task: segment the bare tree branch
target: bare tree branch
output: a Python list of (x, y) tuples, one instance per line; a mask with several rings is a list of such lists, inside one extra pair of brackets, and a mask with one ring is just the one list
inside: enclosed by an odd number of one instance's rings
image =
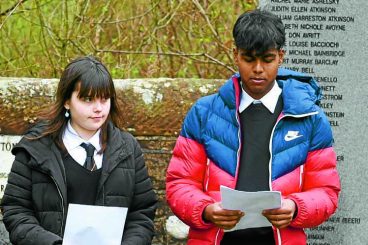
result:
[(3, 16), (7, 14), (6, 18), (4, 20), (0, 26), (0, 30), (1, 30), (6, 21), (13, 13), (17, 8), (18, 6), (28, 0), (19, 0), (19, 2), (14, 5), (0, 14), (0, 16)]
[(196, 53), (188, 54), (184, 53), (166, 52), (151, 52), (137, 51), (119, 50), (111, 50), (99, 49), (95, 49), (96, 52), (114, 53), (123, 54), (128, 54), (147, 55), (155, 55), (174, 56), (204, 56), (204, 54), (202, 53)]
[(12, 13), (18, 6), (18, 5), (23, 3), (27, 1), (28, 0), (20, 0), (20, 1), (4, 11), (0, 13), (0, 16), (4, 16), (8, 14), (10, 12)]
[(55, 76), (65, 64), (69, 60), (76, 55), (91, 54), (99, 56), (113, 65), (112, 72), (115, 77), (163, 77), (188, 77), (193, 76), (207, 78), (224, 77), (235, 69), (232, 60), (232, 52), (231, 25), (237, 15), (230, 15), (222, 14), (230, 12), (235, 13), (256, 7), (251, 4), (259, 0), (236, 1), (202, 0), (179, 0), (175, 1), (145, 0), (130, 1), (112, 0), (101, 1), (91, 0), (80, 0), (76, 1), (62, 0), (5, 0), (6, 4), (0, 10), (0, 32), (7, 41), (0, 45), (0, 73), (6, 76)]
[[(57, 70), (55, 66), (54, 61), (50, 52), (49, 48), (47, 44), (47, 40), (46, 36), (45, 29), (48, 30), (52, 28), (41, 28), (41, 33), (40, 40), (41, 45), (43, 45), (43, 49), (49, 61), (49, 63), (51, 66), (54, 74), (56, 74), (56, 70)], [(45, 22), (44, 17), (41, 10), (40, 6), (36, 0), (37, 12), (39, 18), (40, 24), (43, 27), (47, 26)]]
[(216, 39), (220, 42), (221, 42), (221, 41), (217, 32), (214, 28), (205, 11), (201, 5), (197, 0), (192, 0), (192, 1), (198, 9), (201, 14), (205, 20), (211, 31)]
[(219, 46), (223, 48), (229, 58), (231, 58), (230, 53), (231, 49), (230, 49), (224, 45), (218, 33), (213, 26), (206, 12), (198, 1), (199, 0), (192, 0), (193, 4), (197, 7), (199, 11), (205, 20), (217, 42)]
[(209, 59), (220, 65), (225, 67), (231, 71), (235, 73), (237, 71), (235, 70), (231, 67), (222, 62), (211, 56), (205, 53), (203, 55)]
[[(232, 67), (205, 53), (195, 53), (187, 54), (189, 53), (163, 52), (148, 52), (120, 50), (113, 50), (95, 49), (96, 52), (107, 53), (127, 54), (142, 55), (149, 55), (168, 56), (187, 57), (205, 57), (212, 61), (213, 62), (210, 63), (219, 65), (224, 67), (233, 72), (236, 72)], [(201, 60), (196, 59), (195, 60), (199, 61)], [(205, 62), (204, 61), (200, 61), (203, 62)]]
[[(141, 18), (145, 16), (151, 12), (157, 7), (160, 2), (157, 2), (153, 7), (149, 9), (145, 12), (140, 15), (139, 15), (124, 19), (112, 21), (105, 21), (93, 22), (89, 22), (87, 23), (101, 25), (111, 24), (115, 24), (119, 23), (126, 22)], [(80, 17), (83, 21), (84, 21), (84, 19)]]

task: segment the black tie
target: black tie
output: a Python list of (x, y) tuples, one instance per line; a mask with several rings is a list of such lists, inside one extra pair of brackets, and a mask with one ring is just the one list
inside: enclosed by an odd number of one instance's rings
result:
[(91, 144), (82, 143), (81, 145), (86, 151), (87, 156), (85, 162), (83, 166), (87, 169), (92, 171), (95, 170), (95, 165), (93, 157), (94, 155), (94, 151), (95, 149), (93, 145)]

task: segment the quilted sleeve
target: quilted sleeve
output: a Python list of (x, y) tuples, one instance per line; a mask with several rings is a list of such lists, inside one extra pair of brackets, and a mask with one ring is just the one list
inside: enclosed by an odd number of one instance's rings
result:
[(147, 170), (141, 148), (135, 138), (131, 137), (134, 147), (134, 162), (136, 174), (135, 173), (134, 188), (134, 194), (132, 202), (130, 206), (125, 225), (123, 238), (121, 244), (127, 245), (144, 244), (151, 244), (154, 233), (154, 220), (157, 203), (157, 198), (152, 186), (152, 183)]
[(2, 200), (1, 207), (3, 215), (3, 220), (6, 228), (9, 232), (10, 241), (14, 244), (23, 245), (44, 245), (61, 244), (62, 238), (55, 234), (44, 229), (39, 223), (36, 217), (35, 211), (32, 202), (32, 195), (31, 170), (26, 164), (29, 160), (29, 155), (24, 151), (20, 151), (16, 153), (15, 160), (8, 178), (8, 182)]
[(202, 213), (205, 207), (210, 204), (215, 202), (213, 199), (204, 193), (203, 180), (207, 165), (207, 156), (204, 147), (200, 142), (201, 120), (201, 116), (198, 110), (198, 105), (194, 105), (185, 118), (181, 133), (177, 140), (175, 147), (173, 151), (173, 155), (167, 170), (166, 183), (166, 195), (168, 203), (173, 212), (184, 222), (193, 228), (202, 229), (208, 228), (213, 225), (204, 222), (202, 218)]
[(336, 166), (336, 155), (332, 146), (333, 141), (331, 128), (327, 119), (323, 112), (321, 111), (314, 118), (314, 125), (310, 147), (304, 167), (302, 191), (299, 193), (295, 193), (287, 197), (295, 201), (298, 207), (298, 214), (291, 224), (291, 226), (305, 228), (311, 227), (319, 225), (329, 218), (335, 211), (338, 205), (338, 197), (340, 190), (340, 181)]

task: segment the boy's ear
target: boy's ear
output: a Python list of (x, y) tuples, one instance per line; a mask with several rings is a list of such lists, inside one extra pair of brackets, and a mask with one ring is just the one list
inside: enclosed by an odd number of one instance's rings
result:
[(285, 54), (285, 50), (281, 49), (279, 51), (279, 64), (280, 66), (283, 62)]
[(235, 46), (233, 49), (233, 58), (236, 65), (238, 65), (238, 50)]

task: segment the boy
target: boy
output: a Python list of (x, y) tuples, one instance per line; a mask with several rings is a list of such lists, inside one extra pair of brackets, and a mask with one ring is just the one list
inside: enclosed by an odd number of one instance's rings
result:
[[(282, 21), (275, 15), (266, 11), (257, 10), (241, 15), (236, 22), (233, 31), (235, 44), (234, 59), (239, 71), (234, 75), (220, 88), (218, 93), (199, 99), (187, 114), (182, 129), (173, 152), (173, 156), (167, 171), (167, 200), (174, 213), (190, 227), (188, 244), (279, 244), (306, 244), (306, 235), (302, 229), (319, 225), (336, 211), (340, 184), (336, 166), (336, 158), (332, 145), (333, 139), (328, 120), (319, 106), (320, 90), (314, 79), (307, 75), (279, 68), (284, 58), (285, 31)], [(221, 184), (242, 191), (260, 191), (271, 190), (280, 191), (282, 195), (282, 208), (271, 210), (264, 210), (263, 214), (273, 226), (240, 230), (224, 233), (224, 230), (233, 228), (241, 217), (247, 218), (247, 214), (237, 210), (226, 210), (221, 207), (219, 190)]]

